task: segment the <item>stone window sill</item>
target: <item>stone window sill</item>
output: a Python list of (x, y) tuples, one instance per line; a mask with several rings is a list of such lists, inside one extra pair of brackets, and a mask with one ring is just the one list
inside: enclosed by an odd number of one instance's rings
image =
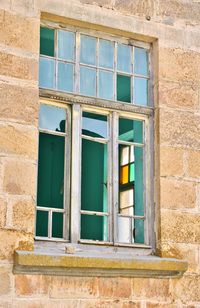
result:
[(75, 252), (72, 256), (72, 254), (45, 252), (35, 250), (33, 251), (21, 251), (17, 250), (15, 253), (14, 268), (13, 270), (15, 274), (36, 274), (59, 275), (82, 276), (103, 276), (112, 277), (116, 276), (125, 277), (158, 277), (162, 278), (171, 277), (181, 277), (187, 269), (188, 265), (186, 261), (169, 258), (162, 258), (154, 256), (137, 256), (119, 253), (99, 254), (92, 252)]

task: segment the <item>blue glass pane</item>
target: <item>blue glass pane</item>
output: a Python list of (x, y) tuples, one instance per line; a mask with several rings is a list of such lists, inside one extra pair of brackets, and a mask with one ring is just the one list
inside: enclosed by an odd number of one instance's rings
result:
[(96, 71), (97, 70), (88, 68), (82, 67), (80, 69), (80, 93), (84, 95), (95, 96), (96, 96)]
[(99, 97), (106, 99), (113, 99), (114, 97), (113, 80), (113, 73), (99, 70)]
[(142, 48), (135, 48), (135, 53), (134, 51), (135, 59), (135, 65), (134, 70), (135, 74), (138, 74), (147, 76), (148, 74), (148, 54), (147, 50), (146, 50)]
[(57, 84), (57, 88), (60, 90), (66, 91), (73, 92), (73, 87), (74, 69), (74, 65), (72, 64), (68, 64), (60, 62), (58, 62), (58, 69)]
[(140, 105), (147, 106), (148, 102), (148, 81), (147, 79), (135, 77), (134, 82), (134, 103)]
[(61, 59), (69, 60), (73, 61), (74, 60), (75, 40), (75, 33), (61, 30), (58, 30), (58, 58), (63, 58)]
[(122, 44), (118, 44), (117, 57), (117, 69), (121, 71), (128, 72), (132, 72), (131, 61), (131, 47), (127, 45)]
[(54, 88), (55, 86), (55, 61), (50, 59), (42, 58), (40, 58), (39, 75), (39, 86), (45, 88)]
[(39, 119), (39, 128), (41, 129), (45, 129), (59, 132), (65, 132), (66, 110), (64, 109), (44, 104), (40, 106)]
[(99, 43), (99, 66), (101, 67), (110, 68), (112, 69), (114, 65), (114, 43), (111, 42), (106, 40), (100, 40)]
[(86, 64), (90, 64), (95, 65), (96, 63), (96, 38), (91, 37), (83, 35), (81, 35), (81, 49), (80, 62)]

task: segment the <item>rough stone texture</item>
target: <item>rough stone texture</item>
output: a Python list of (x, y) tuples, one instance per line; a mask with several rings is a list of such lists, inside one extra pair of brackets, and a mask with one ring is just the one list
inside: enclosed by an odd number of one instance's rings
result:
[(11, 289), (10, 274), (10, 269), (8, 269), (8, 268), (4, 266), (0, 266), (0, 296), (5, 295), (9, 296), (8, 295)]
[(183, 170), (183, 155), (184, 151), (183, 150), (179, 148), (167, 147), (160, 147), (160, 175), (163, 176), (182, 176), (184, 171)]
[(103, 279), (99, 279), (99, 293), (100, 297), (111, 298), (130, 298), (131, 294), (131, 279), (127, 278), (116, 279), (114, 278), (101, 278)]
[(5, 161), (4, 170), (4, 191), (11, 194), (20, 195), (30, 195), (34, 196), (35, 194), (36, 182), (36, 167), (33, 163), (21, 161), (16, 159), (11, 159), (13, 160), (7, 160)]
[(190, 182), (171, 179), (162, 178), (161, 181), (160, 193), (161, 197), (160, 199), (161, 207), (164, 208), (178, 209), (179, 208), (194, 208), (196, 205), (196, 186), (194, 183)]
[(165, 301), (170, 299), (169, 284), (168, 280), (166, 279), (156, 279), (138, 278), (134, 278), (133, 281), (133, 297), (139, 299), (148, 299), (148, 300), (152, 299), (156, 299), (160, 301)]
[(196, 302), (198, 308), (198, 304), (200, 300), (200, 291), (199, 293), (200, 285), (200, 276), (198, 275), (189, 275), (182, 278), (182, 283), (180, 283), (177, 279), (171, 280), (172, 289), (174, 293), (174, 298), (183, 301), (181, 302), (185, 304), (188, 302)]
[(91, 4), (97, 5), (101, 7), (109, 8), (109, 9), (113, 8), (113, 5), (114, 1), (112, 0), (80, 0), (81, 4), (82, 3), (93, 5)]
[(37, 125), (38, 117), (38, 106), (39, 96), (38, 89), (30, 88), (25, 88), (21, 86), (11, 85), (4, 83), (0, 83), (0, 98), (1, 102), (0, 107), (0, 119), (4, 118), (5, 119), (10, 119), (13, 121), (35, 125)]
[(6, 213), (7, 209), (6, 202), (3, 197), (3, 196), (1, 197), (0, 195), (0, 228), (1, 228), (5, 227), (6, 221)]
[(132, 1), (122, 0), (116, 0), (114, 8), (120, 12), (132, 15), (147, 16), (151, 16), (155, 13), (154, 12), (155, 1), (151, 0), (136, 0)]
[(187, 171), (189, 176), (193, 177), (197, 177), (198, 179), (200, 176), (200, 151), (189, 151), (188, 154), (188, 169)]
[(13, 228), (19, 230), (33, 233), (34, 231), (35, 211), (35, 205), (33, 201), (34, 200), (25, 200), (17, 198), (17, 200), (14, 199), (12, 205), (13, 216), (12, 217), (12, 222)]
[(44, 295), (48, 294), (49, 286), (49, 285), (51, 281), (51, 277), (47, 276), (37, 275), (33, 276), (29, 275), (16, 275), (15, 278), (15, 291), (17, 295), (21, 297), (22, 296), (40, 295)]

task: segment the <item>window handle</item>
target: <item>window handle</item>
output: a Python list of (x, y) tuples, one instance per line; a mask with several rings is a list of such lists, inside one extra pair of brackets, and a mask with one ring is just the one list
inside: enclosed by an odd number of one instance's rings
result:
[(107, 189), (107, 182), (103, 182), (103, 186), (104, 184)]

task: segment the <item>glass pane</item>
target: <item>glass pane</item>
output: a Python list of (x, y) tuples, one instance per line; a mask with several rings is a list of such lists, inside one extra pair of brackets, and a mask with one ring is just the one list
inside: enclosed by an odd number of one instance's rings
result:
[(144, 175), (143, 166), (143, 148), (138, 147), (134, 147), (134, 153), (135, 157), (134, 168), (135, 173), (134, 178), (135, 176), (134, 183), (134, 191), (135, 197), (134, 195), (135, 205), (135, 215), (142, 216), (144, 215), (144, 190), (143, 173)]
[(37, 205), (40, 206), (56, 208), (63, 208), (64, 181), (64, 156), (65, 138), (61, 136), (57, 136), (49, 134), (41, 133), (39, 135), (39, 152), (38, 175), (38, 184)]
[(84, 139), (82, 139), (82, 173), (81, 196), (81, 209), (86, 210), (102, 212), (107, 212), (107, 145), (99, 143)]
[(114, 97), (113, 80), (113, 73), (100, 70), (99, 73), (99, 97), (102, 98), (107, 99), (111, 99), (111, 101)]
[(86, 95), (92, 96), (96, 96), (96, 71), (97, 70), (88, 68), (82, 67), (80, 69), (80, 93)]
[(55, 61), (50, 59), (42, 58), (40, 58), (39, 71), (39, 86), (45, 88), (54, 88), (55, 86)]
[(97, 240), (102, 241), (108, 241), (108, 219), (105, 215), (105, 217), (101, 216), (83, 215), (81, 215), (81, 239)]
[(131, 219), (127, 217), (118, 217), (118, 242), (125, 243), (131, 243)]
[(120, 170), (120, 184), (125, 184), (129, 182), (129, 166), (122, 166)]
[(132, 215), (134, 214), (133, 210), (134, 202), (134, 189), (132, 188), (128, 188), (128, 189), (121, 191), (120, 192), (120, 206), (119, 213), (123, 215)]
[(37, 210), (36, 227), (36, 236), (48, 237), (48, 212), (46, 211), (41, 211)]
[(117, 101), (127, 102), (130, 103), (131, 101), (131, 77), (117, 74)]
[(43, 104), (40, 106), (39, 121), (39, 128), (41, 129), (45, 129), (60, 132), (65, 132), (65, 125), (66, 113), (65, 109), (48, 105)]
[(130, 142), (143, 143), (143, 121), (137, 120), (133, 120), (121, 118), (119, 120), (119, 140), (128, 141)]
[(68, 64), (60, 62), (58, 62), (58, 71), (57, 84), (57, 88), (60, 90), (66, 91), (73, 92), (73, 87), (74, 69), (74, 65), (72, 64)]
[(52, 237), (61, 238), (63, 238), (63, 215), (62, 213), (54, 212), (52, 214)]
[(93, 137), (104, 138), (108, 138), (108, 133), (107, 116), (102, 115), (98, 114), (94, 114), (86, 112), (83, 112), (82, 127), (82, 134), (85, 135)]
[(61, 30), (58, 30), (58, 58), (74, 61), (75, 43), (75, 33)]
[(134, 82), (134, 103), (140, 105), (147, 106), (148, 102), (148, 80), (143, 78), (139, 78), (135, 77)]
[(119, 145), (121, 150), (120, 153), (121, 153), (120, 158), (120, 163), (121, 167), (123, 165), (125, 165), (129, 163), (129, 146), (125, 146)]
[(135, 164), (133, 163), (131, 164), (130, 165), (130, 171), (129, 180), (130, 182), (135, 181)]
[(81, 63), (95, 65), (96, 63), (96, 38), (83, 35), (81, 35), (81, 48), (80, 61)]
[(40, 30), (40, 54), (54, 57), (54, 29), (52, 29), (41, 27)]
[(132, 72), (131, 61), (131, 47), (127, 45), (122, 44), (118, 44), (117, 55), (117, 69), (120, 71), (122, 71), (130, 73)]
[(99, 65), (100, 67), (111, 68), (111, 70), (114, 66), (114, 43), (111, 42), (106, 40), (101, 40), (100, 38), (99, 45)]
[(134, 56), (135, 54), (135, 66), (134, 70), (135, 74), (138, 74), (147, 76), (148, 74), (148, 54), (147, 50), (146, 50), (142, 48), (136, 48), (135, 46)]
[(134, 220), (133, 223), (133, 239), (132, 239), (134, 243), (137, 243), (144, 244), (144, 220)]

